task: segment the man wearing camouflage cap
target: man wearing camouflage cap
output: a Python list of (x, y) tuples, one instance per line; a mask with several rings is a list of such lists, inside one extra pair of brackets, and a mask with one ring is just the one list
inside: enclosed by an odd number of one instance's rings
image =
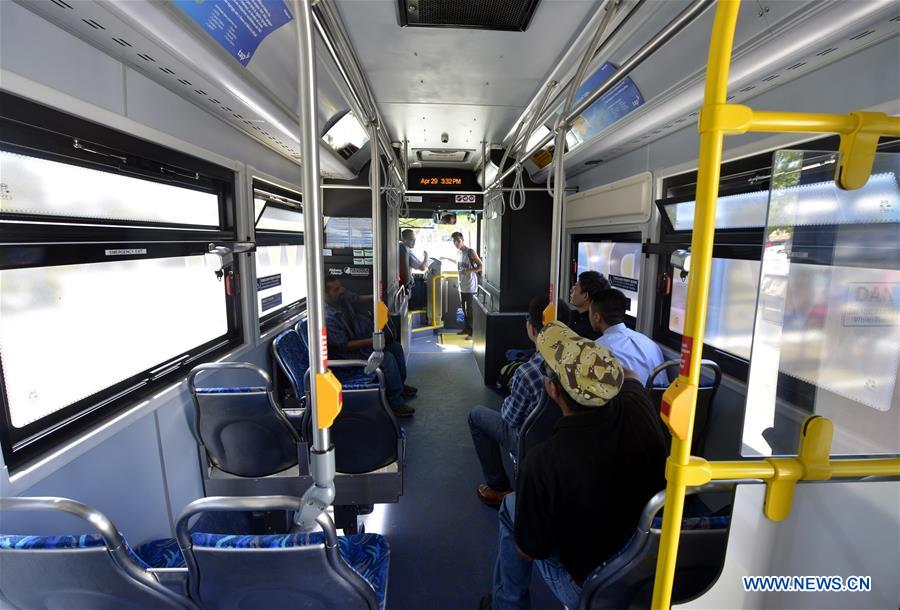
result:
[(577, 607), (582, 584), (591, 571), (622, 548), (634, 532), (643, 507), (650, 498), (665, 486), (666, 439), (664, 428), (640, 380), (622, 366), (606, 348), (581, 337), (557, 321), (542, 328), (536, 343), (544, 362), (545, 389), (564, 415), (556, 424), (552, 437), (529, 452), (520, 465), (516, 493), (506, 496), (501, 507), (498, 556), (495, 564), (492, 596), (483, 599), (480, 608), (525, 609), (530, 607), (529, 588), (533, 561), (552, 591), (569, 608)]

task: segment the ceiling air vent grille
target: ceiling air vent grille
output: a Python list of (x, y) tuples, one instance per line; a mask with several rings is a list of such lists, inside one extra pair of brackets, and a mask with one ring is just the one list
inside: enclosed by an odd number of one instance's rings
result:
[(517, 31), (525, 31), (540, 0), (398, 0), (400, 26), (466, 28), (475, 29)]

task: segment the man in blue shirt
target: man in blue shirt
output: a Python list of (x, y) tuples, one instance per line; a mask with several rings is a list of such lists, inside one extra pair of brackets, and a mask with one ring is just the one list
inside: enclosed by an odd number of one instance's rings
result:
[[(602, 332), (602, 336), (596, 339), (596, 343), (605, 347), (617, 357), (624, 368), (632, 370), (645, 385), (651, 372), (664, 361), (663, 353), (659, 346), (648, 337), (627, 327), (624, 322), (627, 309), (627, 298), (621, 291), (611, 288), (593, 293), (590, 308), (591, 316), (590, 321), (594, 330)], [(668, 380), (665, 374), (661, 374), (656, 378), (660, 384), (667, 385)]]
[[(520, 428), (531, 411), (539, 404), (545, 393), (541, 364), (543, 360), (539, 353), (535, 352), (534, 356), (515, 371), (510, 384), (510, 394), (503, 402), (499, 411), (480, 405), (474, 407), (469, 413), (468, 420), (473, 441), (486, 482), (478, 486), (477, 494), (487, 505), (498, 505), (506, 494), (511, 493), (511, 486), (503, 465), (502, 452), (516, 452)], [(530, 340), (534, 342), (543, 325), (541, 316), (549, 301), (547, 296), (532, 298), (526, 320), (526, 330)], [(566, 323), (568, 308), (564, 301), (559, 300), (557, 306), (562, 323)]]
[[(343, 287), (338, 278), (327, 278), (325, 284), (325, 317), (327, 332), (329, 357), (336, 360), (357, 359), (367, 359), (372, 352), (372, 337), (374, 326), (372, 319), (359, 314), (354, 306), (361, 302), (372, 301), (372, 295), (359, 295)], [(389, 405), (396, 416), (409, 416), (416, 412), (414, 408), (404, 403), (404, 398), (413, 398), (417, 392), (416, 388), (406, 385), (406, 364), (404, 351), (399, 343), (395, 341), (384, 346), (384, 357), (380, 366), (385, 382), (385, 392)]]

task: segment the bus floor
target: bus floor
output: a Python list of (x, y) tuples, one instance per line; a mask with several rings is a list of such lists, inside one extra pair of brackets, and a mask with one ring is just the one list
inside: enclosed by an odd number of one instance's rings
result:
[[(388, 610), (464, 610), (477, 608), (480, 598), (490, 592), (498, 537), (498, 515), (496, 510), (482, 504), (474, 491), (483, 478), (468, 429), (467, 413), (476, 403), (499, 408), (501, 397), (484, 385), (471, 351), (441, 351), (428, 347), (436, 338), (429, 333), (421, 333), (428, 336), (414, 341), (410, 353), (408, 382), (419, 388), (418, 397), (410, 402), (416, 409), (415, 416), (401, 421), (407, 435), (404, 493), (398, 504), (377, 505), (372, 514), (364, 517), (366, 531), (385, 534), (392, 548), (387, 601)], [(535, 569), (532, 578), (532, 607), (538, 610), (562, 608)]]

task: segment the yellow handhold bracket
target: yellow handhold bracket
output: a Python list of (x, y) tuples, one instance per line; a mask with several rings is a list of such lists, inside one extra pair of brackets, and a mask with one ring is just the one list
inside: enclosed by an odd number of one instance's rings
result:
[(692, 428), (695, 401), (699, 386), (691, 384), (683, 377), (679, 377), (666, 390), (663, 396), (660, 411), (661, 418), (669, 428), (673, 435), (683, 441), (687, 439), (688, 433)]
[(376, 330), (383, 330), (387, 324), (389, 317), (389, 311), (387, 307), (383, 301), (379, 300), (376, 305), (376, 315), (375, 324)]
[(551, 301), (543, 311), (542, 317), (542, 321), (544, 325), (546, 325), (553, 321), (557, 319), (556, 305), (554, 300), (551, 297)]
[(840, 187), (847, 190), (859, 189), (866, 184), (871, 173), (879, 139), (881, 135), (900, 136), (900, 117), (890, 117), (882, 113), (860, 112), (853, 112), (849, 115), (855, 119), (854, 128), (849, 132), (841, 132), (840, 147), (841, 159), (836, 169), (835, 180)]
[(316, 424), (319, 429), (323, 429), (331, 427), (334, 421), (342, 409), (342, 385), (329, 368), (323, 373), (316, 374), (316, 393), (317, 419)]

